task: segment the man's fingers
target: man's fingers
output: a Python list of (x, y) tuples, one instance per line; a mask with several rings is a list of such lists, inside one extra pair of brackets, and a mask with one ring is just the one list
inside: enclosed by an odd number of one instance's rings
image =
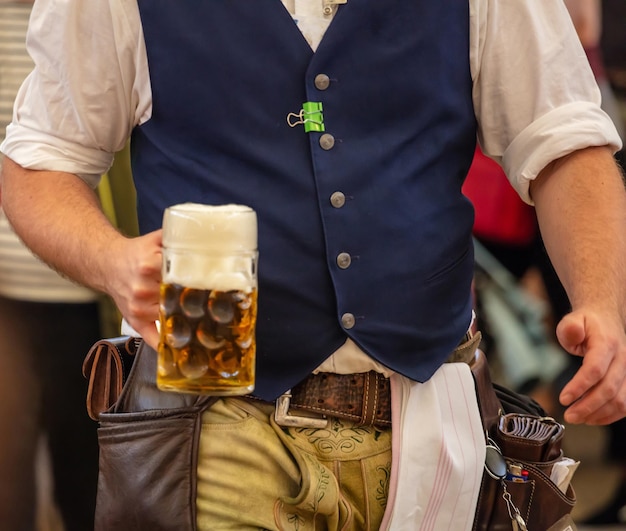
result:
[(605, 348), (590, 348), (586, 354), (581, 367), (573, 378), (564, 388), (561, 394), (561, 403), (570, 406), (565, 413), (565, 421), (573, 423), (604, 424), (618, 419), (626, 413), (626, 367), (623, 357), (619, 355), (618, 349), (605, 346)]
[(592, 409), (592, 406), (576, 403), (565, 411), (564, 418), (566, 422), (575, 424), (584, 423), (591, 425), (607, 425), (617, 421), (626, 416), (626, 386), (622, 386), (619, 393), (608, 400), (604, 400), (602, 405), (596, 409)]
[(586, 336), (584, 316), (573, 313), (564, 316), (562, 320), (558, 324), (556, 331), (557, 338), (562, 347), (571, 354), (579, 356), (583, 355), (583, 348)]
[(133, 327), (137, 332), (149, 346), (155, 350), (157, 350), (159, 339), (159, 334), (155, 322), (149, 323), (144, 323), (140, 326)]

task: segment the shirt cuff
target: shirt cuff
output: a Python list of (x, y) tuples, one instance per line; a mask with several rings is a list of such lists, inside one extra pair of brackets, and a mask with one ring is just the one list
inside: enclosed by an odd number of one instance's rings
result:
[(505, 151), (502, 160), (502, 166), (513, 186), (525, 202), (532, 205), (533, 202), (529, 195), (529, 185), (546, 166), (553, 161), (577, 150), (589, 147), (610, 145), (615, 152), (622, 148), (622, 142), (614, 124), (606, 113), (596, 103), (576, 102), (559, 107), (549, 112), (521, 131)]
[(0, 151), (24, 168), (31, 170), (59, 171), (77, 175), (90, 186), (95, 189), (99, 182), (102, 175), (107, 172), (113, 162), (114, 154), (97, 149), (71, 143), (52, 135), (30, 129), (14, 123), (7, 126), (7, 136), (0, 146)]

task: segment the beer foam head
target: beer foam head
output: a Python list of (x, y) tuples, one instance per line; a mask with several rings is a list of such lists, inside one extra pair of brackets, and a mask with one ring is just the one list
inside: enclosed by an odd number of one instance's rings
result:
[(253, 250), (257, 248), (257, 220), (255, 211), (248, 206), (232, 204), (224, 205), (208, 205), (192, 203), (184, 203), (167, 208), (164, 214), (163, 223), (163, 246), (173, 249), (181, 249), (213, 251), (220, 251)]
[(238, 289), (247, 291), (256, 286), (256, 274), (257, 222), (256, 213), (249, 207), (241, 205), (206, 205), (191, 203), (185, 203), (167, 208), (163, 220), (163, 238), (164, 256), (163, 281), (171, 283), (177, 283), (188, 287), (225, 290)]

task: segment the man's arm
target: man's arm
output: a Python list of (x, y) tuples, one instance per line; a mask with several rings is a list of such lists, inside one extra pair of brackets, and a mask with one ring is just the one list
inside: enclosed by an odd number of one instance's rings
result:
[(602, 17), (601, 4), (600, 0), (565, 0), (565, 4), (569, 12), (579, 37), (583, 46), (587, 48), (598, 46), (601, 37), (602, 29)]
[(557, 336), (562, 346), (570, 353), (583, 357), (582, 366), (562, 391), (560, 398), (563, 405), (568, 406), (564, 419), (572, 423), (607, 424), (626, 416), (626, 193), (622, 176), (608, 148), (599, 147), (577, 151), (550, 164), (531, 185), (531, 194), (534, 201), (543, 238), (549, 255), (572, 304), (572, 312), (563, 318), (557, 328)]
[(110, 223), (102, 211), (94, 191), (78, 177), (70, 173), (27, 170), (5, 157), (2, 170), (2, 205), (16, 232), (39, 257), (58, 271), (79, 283), (109, 294), (131, 326), (153, 347), (157, 345), (158, 339), (155, 323), (158, 317), (158, 295), (161, 272), (161, 232), (157, 231), (139, 238), (128, 238), (119, 233)]

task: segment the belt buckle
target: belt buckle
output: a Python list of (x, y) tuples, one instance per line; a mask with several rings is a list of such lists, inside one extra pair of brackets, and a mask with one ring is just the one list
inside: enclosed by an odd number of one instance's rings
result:
[(293, 415), (289, 413), (290, 404), (292, 396), (290, 389), (277, 398), (274, 416), (276, 424), (283, 427), (291, 427), (322, 428), (326, 428), (330, 421), (326, 418), (319, 418)]

